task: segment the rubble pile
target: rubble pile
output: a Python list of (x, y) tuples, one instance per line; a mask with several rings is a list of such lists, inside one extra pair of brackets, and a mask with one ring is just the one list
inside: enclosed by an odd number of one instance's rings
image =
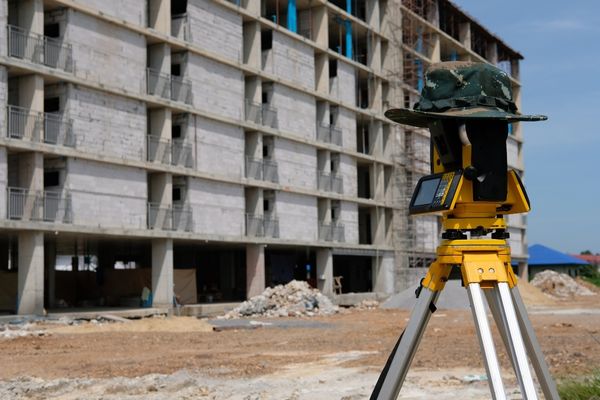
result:
[(353, 306), (354, 309), (363, 310), (367, 310), (378, 309), (380, 304), (379, 301), (375, 300), (362, 300), (362, 301), (358, 303)]
[(223, 318), (227, 319), (254, 316), (275, 317), (329, 315), (338, 312), (338, 308), (324, 295), (320, 291), (309, 286), (307, 282), (294, 280), (285, 285), (278, 285), (274, 287), (266, 289), (262, 294), (255, 296), (244, 302), (236, 308), (225, 314)]
[(536, 274), (534, 278), (530, 283), (534, 286), (540, 289), (544, 293), (557, 298), (570, 298), (576, 296), (584, 296), (595, 295), (595, 293), (579, 283), (568, 275), (550, 270), (546, 270)]

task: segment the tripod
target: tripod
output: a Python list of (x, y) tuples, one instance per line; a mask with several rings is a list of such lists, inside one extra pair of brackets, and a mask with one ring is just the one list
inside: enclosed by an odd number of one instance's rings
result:
[(533, 400), (538, 398), (528, 361), (528, 355), (546, 399), (559, 400), (559, 396), (529, 319), (523, 301), (517, 288), (517, 282), (510, 263), (510, 249), (504, 239), (446, 239), (437, 250), (437, 258), (431, 265), (417, 292), (417, 302), (412, 312), (407, 326), (397, 342), (379, 378), (371, 396), (371, 400), (396, 400), (431, 315), (436, 309), (435, 304), (453, 268), (460, 267), (463, 283), (467, 291), (492, 395), (493, 400), (506, 399), (503, 383), (483, 300), (484, 295), (508, 353), (524, 399)]

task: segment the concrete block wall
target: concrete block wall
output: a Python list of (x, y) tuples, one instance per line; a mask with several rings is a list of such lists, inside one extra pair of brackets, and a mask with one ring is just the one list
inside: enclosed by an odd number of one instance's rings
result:
[(233, 236), (242, 236), (245, 231), (245, 198), (244, 189), (241, 185), (228, 184), (193, 178), (190, 178), (188, 185), (188, 201), (192, 208), (194, 224), (193, 231), (197, 233), (216, 235)]
[(92, 81), (142, 94), (146, 94), (146, 41), (143, 35), (116, 26), (76, 11), (70, 10), (68, 18), (68, 22), (65, 32), (64, 42), (72, 44), (73, 50), (73, 58), (75, 62), (75, 76)]
[(242, 61), (242, 28), (243, 24), (241, 15), (233, 11), (229, 10), (210, 0), (188, 0), (187, 11), (190, 27), (190, 41), (194, 44), (206, 50), (217, 54), (223, 57), (237, 61)]
[(316, 138), (316, 102), (314, 97), (312, 96), (285, 86), (274, 84), (271, 98), (270, 105), (277, 109), (277, 116), (278, 126), (280, 130), (296, 134), (297, 136), (313, 140)]
[(145, 159), (146, 135), (146, 107), (144, 103), (123, 97), (108, 94), (76, 85), (69, 85), (67, 92), (65, 106), (65, 117), (73, 120), (73, 131), (77, 140), (76, 144), (77, 148), (83, 151), (107, 156), (138, 160)]
[(279, 219), (280, 238), (289, 240), (310, 241), (316, 241), (318, 236), (318, 213), (317, 198), (315, 197), (279, 191), (276, 195), (276, 204), (275, 206), (276, 214)]
[(519, 143), (515, 140), (514, 140), (509, 137), (507, 141), (507, 159), (509, 168), (515, 168), (519, 169), (523, 168), (519, 165)]
[(344, 195), (353, 197), (357, 196), (357, 169), (356, 160), (352, 157), (345, 154), (340, 154), (340, 173), (342, 177), (343, 181), (343, 191)]
[[(196, 151), (196, 163), (198, 171), (214, 173), (234, 178), (238, 178), (244, 175), (245, 143), (244, 130), (238, 127), (199, 117), (191, 117), (192, 129), (188, 134), (188, 141), (195, 141)], [(195, 134), (195, 140), (192, 138)]]
[(438, 245), (439, 240), (438, 221), (438, 217), (434, 215), (423, 215), (421, 216), (413, 217), (412, 216), (416, 234), (418, 247), (424, 246), (420, 250), (434, 252)]
[(147, 0), (78, 0), (78, 2), (84, 5), (95, 9), (101, 11), (106, 14), (137, 25), (143, 26), (147, 26)]
[(273, 38), (272, 49), (268, 51), (269, 55), (264, 66), (264, 70), (275, 75), (280, 78), (290, 81), (302, 87), (313, 89), (315, 84), (315, 78), (314, 51), (312, 47), (277, 31), (273, 31)]
[(285, 186), (298, 187), (316, 190), (317, 184), (316, 180), (317, 168), (317, 155), (314, 147), (280, 138), (276, 138), (274, 142), (274, 156), (278, 166), (279, 183)]
[(511, 254), (514, 256), (523, 256), (527, 254), (527, 250), (523, 244), (523, 233), (522, 229), (510, 227), (507, 229), (510, 235), (508, 242), (511, 248)]
[(337, 127), (342, 130), (342, 134), (343, 148), (356, 151), (356, 117), (355, 113), (347, 109), (342, 107), (338, 107)]
[(70, 190), (72, 199), (73, 223), (77, 225), (128, 228), (142, 229), (146, 227), (147, 201), (147, 172), (141, 169), (70, 158), (68, 159), (65, 189)]
[(189, 53), (188, 58), (187, 73), (186, 78), (192, 81), (193, 104), (196, 108), (207, 111), (222, 116), (237, 119), (241, 119), (243, 114), (244, 84), (244, 79), (242, 71), (225, 65), (209, 59), (202, 56)]
[(352, 202), (340, 201), (340, 223), (344, 224), (345, 243), (355, 244), (359, 244), (358, 213), (358, 204)]
[(356, 71), (355, 67), (338, 58), (337, 63), (337, 83), (333, 85), (334, 89), (330, 94), (338, 100), (355, 106), (356, 100)]

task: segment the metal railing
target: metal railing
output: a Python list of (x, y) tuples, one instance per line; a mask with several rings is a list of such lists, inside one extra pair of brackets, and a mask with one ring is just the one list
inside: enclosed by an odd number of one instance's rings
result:
[(263, 218), (264, 218), (264, 236), (266, 237), (279, 238), (279, 219), (272, 214), (265, 214)]
[(246, 156), (246, 163), (245, 174), (246, 178), (258, 180), (262, 180), (263, 174), (263, 164), (261, 159)]
[(270, 107), (266, 104), (262, 104), (262, 124), (273, 128), (277, 128), (277, 112), (275, 108)]
[(151, 68), (147, 68), (147, 93), (153, 95), (179, 102), (182, 102), (186, 104), (192, 104), (192, 86), (190, 81), (177, 76), (175, 76), (158, 71)]
[(8, 25), (8, 54), (10, 57), (22, 59), (38, 64), (63, 70), (67, 72), (73, 72), (73, 67), (72, 46), (69, 44), (64, 44), (61, 40), (44, 36), (40, 34), (30, 32), (16, 26)]
[(343, 181), (342, 177), (336, 174), (332, 174), (330, 177), (331, 181), (331, 191), (332, 191), (339, 194), (343, 194)]
[(189, 168), (193, 167), (193, 148), (191, 144), (187, 144), (183, 139), (173, 139), (171, 146), (171, 161), (172, 165), (184, 166)]
[(71, 199), (69, 192), (64, 193), (60, 191), (31, 191), (25, 188), (8, 187), (7, 219), (70, 223), (72, 222)]
[(331, 192), (335, 192), (343, 195), (343, 178), (336, 174), (318, 173), (317, 178), (317, 185), (318, 190)]
[(332, 222), (330, 223), (323, 223), (319, 224), (319, 228), (318, 230), (319, 236), (319, 240), (326, 241), (345, 242), (344, 225), (336, 222)]
[(149, 202), (147, 209), (147, 220), (149, 229), (153, 229), (179, 231), (192, 231), (193, 227), (193, 220), (191, 207), (184, 205), (176, 204), (170, 207), (168, 206), (161, 206), (159, 203)]
[(320, 141), (337, 145), (342, 147), (342, 133), (341, 129), (335, 127), (330, 125), (329, 126), (325, 125), (317, 125), (317, 139)]
[(165, 164), (171, 163), (172, 150), (172, 146), (170, 141), (162, 139), (156, 136), (151, 135), (147, 135), (147, 161), (159, 162)]
[(7, 137), (11, 138), (28, 140), (38, 142), (43, 142), (48, 144), (61, 145), (75, 147), (76, 141), (72, 126), (72, 121), (63, 117), (61, 114), (36, 112), (25, 108), (9, 105), (7, 109), (8, 122)]
[(260, 237), (264, 237), (264, 229), (263, 218), (261, 215), (251, 214), (246, 214), (246, 236)]
[(263, 180), (268, 181), (275, 183), (279, 183), (278, 174), (278, 167), (277, 162), (268, 159), (264, 159), (262, 160), (263, 166)]
[(246, 98), (245, 103), (245, 120), (266, 126), (277, 128), (277, 111), (275, 108), (271, 107), (266, 104), (256, 103)]

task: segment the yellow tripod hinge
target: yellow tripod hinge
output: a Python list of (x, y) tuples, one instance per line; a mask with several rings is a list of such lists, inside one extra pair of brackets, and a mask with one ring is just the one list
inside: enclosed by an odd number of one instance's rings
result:
[(516, 284), (516, 278), (509, 262), (504, 262), (497, 252), (464, 252), (461, 271), (464, 285), (472, 283), (479, 283), (482, 288), (492, 288), (497, 282), (506, 282), (512, 289)]
[(452, 265), (448, 264), (444, 264), (440, 263), (436, 260), (430, 266), (425, 277), (422, 282), (422, 286), (427, 288), (434, 292), (442, 291), (444, 287), (450, 273)]

